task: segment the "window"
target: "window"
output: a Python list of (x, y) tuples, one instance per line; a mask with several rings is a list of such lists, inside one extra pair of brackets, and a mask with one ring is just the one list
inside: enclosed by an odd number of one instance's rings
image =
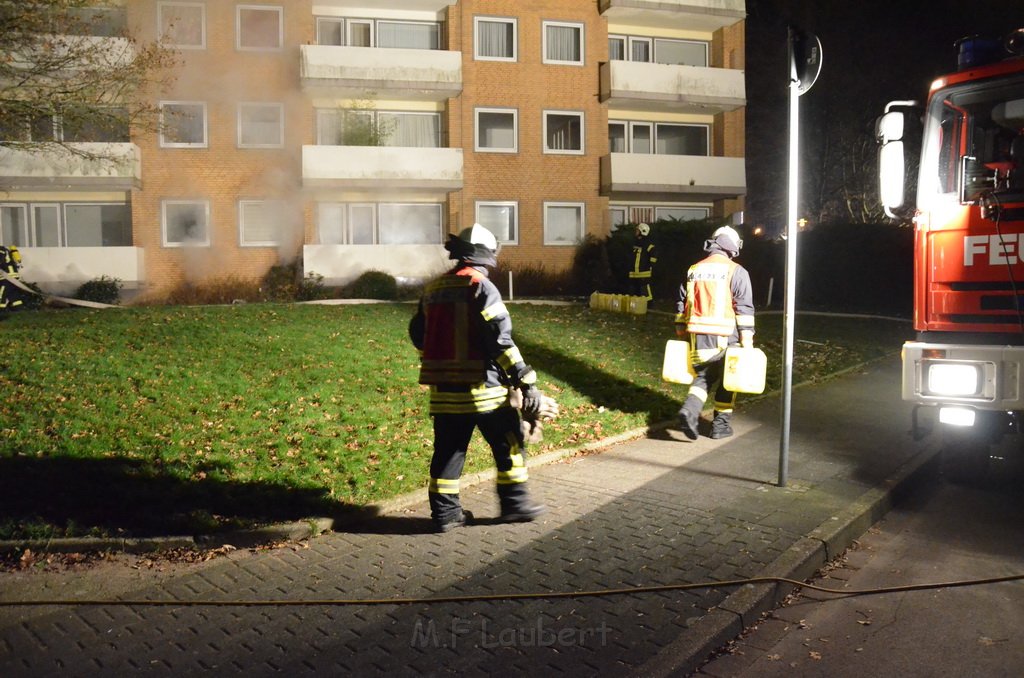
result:
[(628, 152), (628, 148), (626, 136), (627, 123), (618, 121), (609, 121), (609, 149), (611, 153), (623, 153)]
[(161, 102), (160, 107), (160, 143), (161, 147), (178, 148), (205, 148), (207, 144), (207, 133), (206, 104), (202, 102)]
[(706, 42), (662, 39), (655, 39), (654, 44), (655, 61), (661, 64), (684, 65), (703, 67), (708, 66), (708, 46)]
[(656, 153), (660, 154), (708, 156), (708, 127), (703, 125), (683, 125), (658, 123), (656, 127)]
[(162, 209), (162, 225), (163, 247), (210, 246), (209, 229), (209, 201), (187, 200), (164, 200), (161, 205)]
[(575, 23), (553, 22), (545, 21), (543, 25), (543, 63), (583, 65), (584, 60), (583, 51), (583, 25)]
[(652, 62), (652, 49), (653, 41), (649, 38), (644, 38), (630, 37), (628, 41), (629, 47), (629, 57), (631, 61), (638, 62)]
[(166, 44), (180, 49), (206, 49), (206, 31), (205, 4), (198, 2), (159, 2), (157, 8), (158, 33)]
[(620, 207), (612, 206), (609, 210), (610, 216), (611, 230), (614, 231), (618, 229), (618, 227), (625, 225), (628, 223), (626, 216), (627, 211), (625, 207)]
[(613, 35), (609, 35), (609, 60), (625, 60), (626, 57), (625, 52), (626, 40), (625, 36)]
[(132, 246), (130, 207), (125, 203), (54, 203), (12, 204), (0, 205), (0, 244), (27, 247), (73, 247)]
[(241, 50), (251, 50), (255, 51), (276, 50), (281, 48), (283, 41), (283, 10), (279, 7), (248, 5), (239, 5), (236, 10), (237, 30), (236, 49)]
[(436, 148), (441, 146), (440, 135), (440, 114), (432, 113), (388, 112), (381, 111), (377, 113), (378, 126), (385, 131), (384, 145), (399, 147), (419, 147)]
[(321, 244), (373, 245), (410, 244), (440, 244), (442, 236), (442, 205), (435, 203), (325, 203), (318, 203), (318, 237)]
[(652, 132), (653, 128), (651, 123), (635, 123), (630, 123), (630, 148), (629, 152), (634, 153), (648, 154), (653, 152), (652, 137)]
[(96, 142), (113, 143), (128, 142), (130, 138), (128, 118), (128, 111), (123, 108), (94, 108), (65, 106), (60, 116), (59, 125), (62, 139), (66, 142)]
[(318, 17), (316, 20), (317, 44), (320, 45), (341, 46), (345, 44), (344, 39), (344, 20), (339, 18), (327, 17)]
[(439, 113), (420, 112), (378, 111), (355, 109), (317, 109), (317, 145), (384, 146), (440, 148), (441, 144), (441, 117)]
[(574, 246), (582, 240), (584, 233), (584, 224), (585, 204), (578, 203), (544, 202), (544, 245), (561, 245)]
[(385, 47), (436, 50), (440, 48), (440, 25), (436, 23), (425, 23), (386, 21), (381, 20), (377, 22), (377, 47)]
[(517, 111), (513, 109), (481, 109), (476, 109), (475, 142), (475, 150), (482, 152), (502, 152), (513, 153), (517, 152)]
[(347, 43), (349, 46), (366, 47), (373, 47), (373, 29), (372, 22), (368, 20), (347, 20)]
[(118, 37), (124, 35), (126, 28), (126, 12), (124, 7), (67, 7), (70, 21), (67, 29), (69, 33), (99, 37)]
[(475, 17), (474, 22), (474, 34), (475, 58), (479, 60), (512, 61), (517, 61), (517, 21), (513, 18), (487, 18)]
[(679, 221), (700, 220), (707, 218), (710, 213), (709, 208), (703, 207), (655, 207), (656, 220), (665, 219), (675, 219)]
[(379, 244), (438, 244), (442, 243), (441, 230), (441, 204), (415, 204), (383, 203), (378, 206)]
[(278, 244), (282, 224), (286, 221), (286, 216), (283, 202), (275, 200), (241, 200), (239, 204), (239, 229), (241, 246), (273, 246)]
[(65, 215), (65, 240), (68, 247), (127, 246), (132, 245), (131, 234), (131, 221), (130, 208), (125, 204), (66, 204), (64, 209)]
[(25, 205), (0, 205), (0, 245), (9, 246), (27, 247), (29, 245), (27, 211)]
[(242, 148), (278, 148), (283, 146), (283, 105), (278, 103), (240, 103), (238, 107), (238, 146)]
[(516, 243), (518, 238), (518, 203), (514, 201), (477, 201), (476, 206), (476, 215), (475, 221), (485, 227), (493, 233), (499, 243)]
[(582, 154), (584, 149), (583, 128), (583, 113), (571, 112), (556, 112), (544, 111), (544, 153), (573, 154)]

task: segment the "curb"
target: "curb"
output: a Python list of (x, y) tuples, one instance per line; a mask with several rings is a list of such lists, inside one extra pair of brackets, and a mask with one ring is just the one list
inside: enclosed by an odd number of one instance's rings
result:
[[(881, 486), (868, 490), (856, 501), (800, 539), (765, 568), (761, 575), (803, 581), (811, 579), (818, 570), (845, 550), (937, 467), (940, 451), (934, 446), (929, 446), (905, 463)], [(712, 654), (758, 621), (762, 614), (775, 608), (798, 587), (782, 582), (770, 584), (747, 584), (728, 596), (721, 604), (694, 622), (691, 633), (665, 648), (641, 667), (639, 674), (652, 677), (659, 676), (691, 675), (701, 667)]]

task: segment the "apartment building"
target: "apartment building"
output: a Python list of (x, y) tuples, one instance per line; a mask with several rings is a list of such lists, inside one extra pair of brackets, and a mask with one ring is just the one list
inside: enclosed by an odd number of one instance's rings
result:
[(619, 224), (668, 218), (690, 219), (741, 213), (744, 193), (744, 1), (734, 0), (292, 0), (285, 2), (215, 0), (132, 0), (115, 4), (116, 16), (142, 41), (162, 39), (180, 52), (175, 79), (153, 95), (165, 122), (161, 132), (80, 141), (103, 144), (120, 162), (99, 164), (0, 147), (0, 244), (16, 244), (23, 249), (26, 279), (58, 292), (103, 275), (116, 277), (142, 297), (158, 297), (179, 284), (227, 276), (258, 279), (274, 264), (302, 261), (302, 271), (340, 285), (368, 270), (383, 270), (405, 280), (431, 276), (446, 268), (445, 237), (477, 221), (496, 233), (504, 265), (560, 270), (570, 265), (576, 244), (587, 234), (603, 237)]

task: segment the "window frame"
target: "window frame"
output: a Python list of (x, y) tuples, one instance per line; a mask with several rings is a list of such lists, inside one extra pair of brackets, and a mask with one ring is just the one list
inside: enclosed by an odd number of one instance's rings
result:
[[(545, 109), (542, 113), (542, 150), (544, 154), (569, 155), (584, 155), (586, 147), (585, 142), (585, 113), (582, 111), (551, 109)], [(548, 133), (550, 116), (557, 116), (576, 117), (579, 122), (579, 149), (555, 149), (549, 147), (549, 137)]]
[[(182, 148), (189, 149), (208, 148), (209, 144), (208, 119), (208, 109), (206, 101), (189, 101), (169, 100), (159, 102), (159, 144), (161, 148)], [(165, 123), (164, 116), (166, 106), (190, 106), (201, 107), (202, 113), (202, 141), (198, 142), (188, 142), (168, 141), (164, 133)]]
[(242, 198), (237, 201), (239, 237), (238, 243), (240, 248), (255, 247), (273, 247), (278, 246), (281, 242), (279, 237), (273, 240), (256, 240), (250, 241), (246, 239), (245, 220), (245, 207), (248, 206), (258, 205), (272, 212), (275, 210), (282, 214), (285, 206), (284, 201), (275, 199), (257, 198)]
[[(652, 153), (656, 155), (681, 155), (693, 157), (710, 157), (711, 133), (711, 126), (704, 123), (677, 123), (655, 122), (652, 141)], [(659, 131), (660, 127), (676, 127), (699, 128), (704, 130), (704, 153), (698, 155), (690, 154), (678, 154), (658, 153)]]
[[(284, 40), (284, 10), (282, 6), (270, 5), (239, 4), (235, 6), (235, 45), (236, 51), (253, 52), (276, 52), (283, 50)], [(243, 46), (242, 15), (243, 11), (270, 12), (276, 12), (278, 18), (277, 25), (277, 45), (272, 47), (258, 46)]]
[[(505, 201), (499, 200), (476, 200), (474, 210), (475, 222), (485, 226), (494, 234), (498, 243), (509, 245), (518, 245), (520, 232), (519, 227), (519, 202), (512, 200)], [(513, 238), (503, 238), (486, 224), (487, 219), (482, 218), (481, 208), (511, 208), (512, 221), (509, 227), (513, 232)]]
[[(687, 65), (697, 67), (710, 67), (710, 44), (706, 41), (691, 39), (669, 38), (658, 37), (654, 39), (652, 50), (652, 62), (667, 65)], [(670, 64), (659, 60), (658, 53), (658, 49), (659, 43), (666, 43), (684, 43), (702, 46), (704, 55), (703, 64), (678, 64), (674, 63)]]
[[(237, 147), (241, 149), (251, 149), (284, 148), (284, 104), (279, 102), (238, 102), (236, 109), (237, 124), (236, 139)], [(277, 119), (278, 139), (277, 143), (243, 143), (243, 108), (277, 109), (278, 113)]]
[[(509, 17), (489, 16), (483, 15), (481, 16), (474, 16), (473, 33), (474, 53), (474, 60), (483, 61), (510, 62), (518, 62), (518, 18), (514, 17)], [(489, 23), (503, 23), (512, 25), (511, 57), (501, 57), (480, 55), (480, 44), (479, 25), (484, 22)]]
[[(315, 36), (317, 45), (334, 46), (345, 46), (347, 34), (346, 22), (343, 17), (327, 16), (317, 16), (315, 19)], [(321, 26), (325, 24), (340, 25), (339, 37), (340, 43), (326, 42), (322, 40)]]
[[(518, 109), (507, 107), (474, 107), (474, 148), (475, 152), (486, 153), (503, 153), (516, 154), (519, 152), (518, 147), (519, 133), (518, 128)], [(480, 113), (487, 113), (508, 114), (512, 116), (512, 127), (513, 143), (511, 148), (503, 147), (481, 146), (481, 138)]]
[[(575, 247), (582, 241), (586, 234), (586, 202), (564, 201), (543, 201), (543, 243), (545, 246), (564, 247)], [(567, 207), (578, 208), (578, 230), (575, 240), (569, 242), (554, 240), (549, 236), (549, 210), (552, 208), (564, 208)]]
[(207, 27), (206, 4), (201, 2), (191, 2), (181, 1), (163, 0), (157, 3), (157, 34), (160, 39), (165, 37), (163, 30), (163, 11), (164, 7), (180, 7), (198, 9), (200, 13), (200, 34), (201, 36), (199, 44), (183, 44), (171, 42), (166, 42), (167, 45), (172, 46), (176, 49), (189, 50), (203, 50), (207, 49)]
[[(210, 247), (211, 241), (210, 200), (204, 199), (176, 198), (172, 199), (162, 199), (160, 204), (161, 222), (161, 243), (163, 248)], [(167, 208), (173, 205), (202, 205), (205, 220), (204, 229), (205, 240), (201, 241), (172, 241), (168, 240)]]
[[(585, 45), (585, 24), (581, 22), (545, 20), (542, 23), (542, 63), (550, 65), (559, 65), (584, 66), (586, 62)], [(567, 28), (573, 28), (577, 30), (577, 44), (579, 51), (579, 60), (564, 60), (549, 58), (548, 53), (548, 29), (556, 27)]]

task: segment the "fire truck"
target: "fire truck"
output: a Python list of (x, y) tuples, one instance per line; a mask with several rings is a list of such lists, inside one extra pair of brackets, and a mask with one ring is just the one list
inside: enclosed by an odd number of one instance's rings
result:
[[(996, 443), (1024, 452), (1023, 438), (1003, 439), (1007, 433), (1018, 433), (1024, 413), (1024, 28), (1000, 40), (972, 37), (958, 41), (957, 71), (934, 80), (923, 108), (914, 101), (892, 101), (878, 120), (880, 198), (888, 216), (912, 220), (914, 227), (914, 340), (904, 343), (902, 354), (902, 398), (914, 403), (913, 430), (917, 438), (938, 427), (943, 437), (943, 462), (957, 475), (976, 477), (987, 469)], [(916, 201), (909, 197), (916, 183)]]

